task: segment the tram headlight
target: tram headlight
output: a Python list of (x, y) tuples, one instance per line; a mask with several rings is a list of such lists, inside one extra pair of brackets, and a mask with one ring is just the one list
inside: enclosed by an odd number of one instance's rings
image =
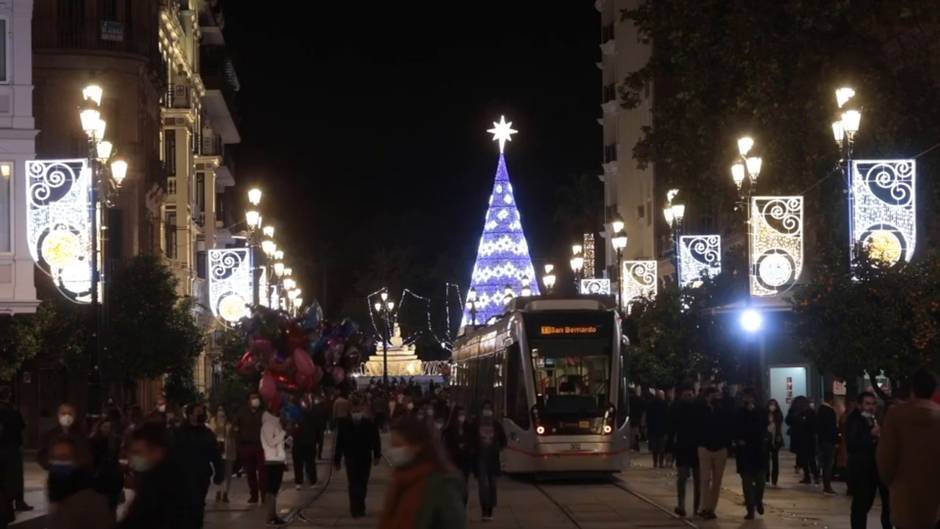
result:
[(605, 424), (603, 427), (603, 432), (604, 434), (608, 434), (612, 433), (613, 429), (613, 427), (609, 424)]
[(539, 425), (539, 426), (536, 427), (536, 433), (539, 435), (544, 435), (546, 430), (544, 426)]

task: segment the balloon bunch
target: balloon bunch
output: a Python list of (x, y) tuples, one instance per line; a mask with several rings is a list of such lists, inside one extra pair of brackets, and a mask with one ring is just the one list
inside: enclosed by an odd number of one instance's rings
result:
[(323, 387), (339, 386), (346, 381), (346, 374), (360, 362), (360, 352), (369, 350), (368, 342), (352, 320), (345, 320), (337, 326), (323, 320), (320, 306), (314, 302), (300, 318), (292, 318), (285, 313), (264, 307), (255, 307), (251, 317), (243, 322), (241, 328), (247, 337), (248, 349), (236, 365), (237, 372), (245, 376), (260, 377), (258, 392), (270, 410), (279, 410), (284, 406), (285, 413), (299, 412), (290, 401), (290, 395), (307, 396)]

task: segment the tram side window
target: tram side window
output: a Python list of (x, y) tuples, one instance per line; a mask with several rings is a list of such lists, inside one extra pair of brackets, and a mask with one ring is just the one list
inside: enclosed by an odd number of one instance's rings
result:
[(529, 429), (529, 408), (526, 396), (524, 371), (522, 365), (520, 349), (518, 344), (513, 344), (507, 351), (507, 369), (505, 381), (506, 415), (519, 426), (525, 429)]

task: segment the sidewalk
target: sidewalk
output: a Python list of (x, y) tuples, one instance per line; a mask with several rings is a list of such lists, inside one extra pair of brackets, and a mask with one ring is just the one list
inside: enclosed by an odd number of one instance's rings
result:
[[(766, 510), (765, 515), (752, 522), (744, 520), (745, 509), (740, 481), (733, 458), (729, 458), (723, 477), (722, 493), (716, 511), (718, 519), (714, 521), (704, 521), (695, 517), (688, 519), (697, 526), (730, 529), (741, 527), (793, 528), (822, 527), (829, 529), (849, 529), (851, 498), (846, 495), (846, 484), (842, 482), (832, 482), (837, 495), (823, 495), (821, 485), (798, 484), (803, 475), (794, 473), (795, 458), (791, 453), (780, 451), (781, 472), (777, 488), (766, 488), (764, 500)], [(633, 453), (631, 467), (620, 475), (620, 479), (632, 490), (645, 496), (671, 511), (676, 505), (675, 469), (653, 469), (649, 452)], [(872, 529), (880, 528), (880, 500), (876, 499), (875, 504), (869, 514), (868, 527)], [(691, 481), (688, 485), (686, 510), (691, 512), (692, 488)]]
[(24, 476), (25, 498), (26, 502), (35, 508), (33, 511), (16, 513), (16, 519), (10, 526), (18, 529), (28, 529), (45, 527), (44, 520), (47, 513), (48, 505), (46, 490), (47, 473), (35, 462), (35, 453), (25, 455), (27, 459), (24, 463)]

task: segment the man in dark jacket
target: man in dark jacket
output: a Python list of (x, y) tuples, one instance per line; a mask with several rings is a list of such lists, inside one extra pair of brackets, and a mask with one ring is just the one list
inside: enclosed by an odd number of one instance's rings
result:
[(180, 462), (172, 459), (169, 454), (169, 443), (166, 428), (162, 423), (147, 422), (134, 431), (130, 436), (129, 457), (129, 465), (137, 476), (136, 494), (125, 517), (119, 525), (119, 529), (183, 529), (193, 527), (194, 517), (192, 510), (192, 503), (184, 468)]
[(845, 439), (847, 450), (850, 491), (852, 496), (851, 509), (851, 529), (866, 529), (868, 514), (873, 504), (876, 494), (880, 494), (882, 506), (881, 519), (883, 529), (891, 529), (889, 496), (888, 489), (879, 478), (876, 462), (876, 452), (881, 430), (875, 418), (877, 403), (875, 395), (870, 392), (864, 392), (858, 395), (858, 406), (847, 418), (845, 428)]
[(292, 432), (292, 457), (294, 468), (294, 477), (295, 489), (300, 490), (305, 480), (305, 475), (311, 486), (316, 484), (318, 480), (315, 457), (315, 450), (316, 422), (307, 400), (303, 401), (299, 418), (293, 423)]
[(337, 433), (334, 451), (334, 465), (338, 470), (345, 458), (351, 514), (353, 518), (365, 517), (365, 501), (371, 466), (379, 464), (381, 456), (381, 444), (379, 431), (373, 421), (366, 417), (366, 404), (357, 399), (353, 399), (353, 410), (348, 418), (337, 419)]
[(747, 512), (745, 519), (754, 519), (755, 512), (764, 515), (763, 497), (767, 471), (769, 442), (766, 416), (766, 411), (756, 406), (756, 395), (753, 389), (747, 388), (742, 391), (742, 406), (737, 412), (734, 423), (735, 427), (734, 441), (736, 452), (737, 471), (741, 476), (743, 493)]
[(709, 387), (703, 392), (704, 402), (699, 407), (696, 424), (697, 449), (699, 464), (702, 495), (702, 507), (699, 515), (706, 520), (716, 519), (715, 511), (720, 493), (722, 480), (731, 441), (731, 426), (728, 408), (723, 405), (721, 392), (715, 387)]
[(222, 483), (224, 477), (221, 457), (215, 436), (206, 426), (207, 416), (203, 404), (194, 404), (189, 406), (185, 423), (178, 428), (175, 434), (175, 456), (185, 470), (192, 516), (192, 528), (197, 529), (202, 528), (206, 497), (212, 476), (216, 485)]
[(8, 495), (8, 499), (15, 500), (15, 511), (30, 511), (34, 508), (27, 504), (24, 497), (24, 479), (22, 445), (22, 433), (25, 427), (25, 422), (19, 410), (12, 405), (12, 392), (8, 386), (0, 387), (0, 469), (2, 469), (2, 491)]
[(473, 459), (472, 468), (477, 479), (479, 498), (483, 521), (490, 521), (493, 516), (493, 510), (497, 502), (497, 477), (500, 473), (500, 451), (507, 446), (506, 437), (499, 418), (495, 416), (492, 403), (488, 401), (483, 401), (479, 416), (470, 427), (468, 432), (469, 450)]
[(833, 392), (825, 392), (824, 401), (816, 415), (816, 430), (819, 448), (819, 460), (825, 494), (836, 494), (831, 485), (835, 460), (835, 452), (839, 437), (837, 415), (832, 405), (833, 399)]
[(697, 441), (695, 424), (697, 412), (693, 398), (693, 389), (689, 386), (682, 386), (680, 390), (679, 399), (674, 402), (669, 412), (669, 435), (672, 441), (677, 471), (677, 498), (678, 502), (675, 511), (679, 516), (686, 517), (686, 485), (690, 476), (692, 477), (693, 491), (693, 513), (698, 512), (700, 503), (700, 476), (697, 452)]
[(261, 431), (263, 410), (261, 406), (260, 394), (252, 393), (249, 397), (249, 407), (241, 412), (236, 419), (237, 456), (247, 475), (250, 496), (248, 503), (257, 503), (259, 499), (259, 483), (266, 484), (266, 476), (263, 450), (261, 444)]

